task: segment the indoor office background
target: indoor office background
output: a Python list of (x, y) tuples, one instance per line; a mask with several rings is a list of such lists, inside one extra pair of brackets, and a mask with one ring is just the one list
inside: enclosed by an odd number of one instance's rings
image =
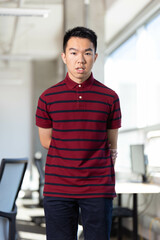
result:
[[(133, 172), (130, 145), (143, 145), (147, 165), (146, 176), (150, 183), (160, 184), (160, 164), (159, 157), (160, 135), (160, 34), (160, 0), (40, 0), (0, 0), (0, 127), (0, 158), (12, 158), (27, 157), (29, 162), (17, 203), (18, 207), (17, 228), (19, 239), (45, 240), (45, 225), (38, 226), (35, 222), (31, 222), (33, 216), (43, 215), (43, 208), (37, 208), (38, 202), (39, 175), (34, 160), (36, 152), (42, 152), (42, 168), (44, 165), (47, 152), (41, 147), (35, 122), (35, 112), (39, 95), (47, 88), (63, 79), (66, 73), (61, 57), (63, 35), (66, 30), (79, 25), (91, 28), (98, 34), (98, 52), (99, 56), (93, 69), (94, 77), (117, 92), (120, 98), (122, 113), (122, 127), (119, 131), (118, 148), (118, 157), (115, 168), (118, 181), (141, 181), (141, 174)], [(138, 194), (138, 233), (141, 239), (160, 240), (160, 194)], [(122, 218), (122, 226), (127, 239), (132, 239), (132, 218)], [(33, 12), (26, 16), (23, 10), (18, 17), (17, 9), (49, 9), (37, 17)], [(122, 204), (123, 206), (132, 208), (132, 194), (124, 194)], [(117, 222), (113, 228), (113, 239), (117, 239)], [(14, 8), (13, 12), (7, 12), (7, 8)], [(113, 203), (117, 205), (117, 199)]]

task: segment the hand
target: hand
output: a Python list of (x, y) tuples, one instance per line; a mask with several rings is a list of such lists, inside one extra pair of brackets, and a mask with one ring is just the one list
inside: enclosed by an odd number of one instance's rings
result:
[(115, 162), (118, 154), (117, 149), (110, 149), (112, 159), (114, 166), (115, 164)]

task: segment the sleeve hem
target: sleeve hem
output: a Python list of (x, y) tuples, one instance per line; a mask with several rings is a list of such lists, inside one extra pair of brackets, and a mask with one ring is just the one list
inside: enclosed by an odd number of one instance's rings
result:
[(116, 125), (118, 126), (108, 126), (107, 129), (116, 129), (121, 128), (121, 125)]
[(52, 128), (52, 125), (39, 123), (40, 122), (36, 122), (36, 126), (38, 127), (45, 128)]

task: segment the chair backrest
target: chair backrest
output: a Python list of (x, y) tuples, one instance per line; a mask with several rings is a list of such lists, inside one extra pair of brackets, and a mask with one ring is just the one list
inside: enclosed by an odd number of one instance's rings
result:
[(2, 211), (9, 212), (13, 210), (19, 191), (21, 187), (28, 161), (27, 158), (22, 158), (24, 159), (2, 159), (1, 165), (0, 168), (0, 211)]

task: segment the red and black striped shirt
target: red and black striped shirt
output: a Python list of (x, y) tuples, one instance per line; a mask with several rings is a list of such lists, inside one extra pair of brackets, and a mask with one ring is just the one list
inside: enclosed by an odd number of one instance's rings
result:
[(109, 197), (115, 197), (115, 174), (108, 144), (107, 129), (115, 129), (121, 127), (121, 116), (119, 99), (116, 93), (98, 81), (94, 79), (92, 73), (89, 78), (81, 84), (78, 84), (70, 79), (67, 73), (64, 80), (48, 89), (40, 96), (36, 114), (36, 125), (42, 128), (52, 128), (52, 138), (46, 161), (45, 172), (44, 196), (48, 196), (78, 198)]

